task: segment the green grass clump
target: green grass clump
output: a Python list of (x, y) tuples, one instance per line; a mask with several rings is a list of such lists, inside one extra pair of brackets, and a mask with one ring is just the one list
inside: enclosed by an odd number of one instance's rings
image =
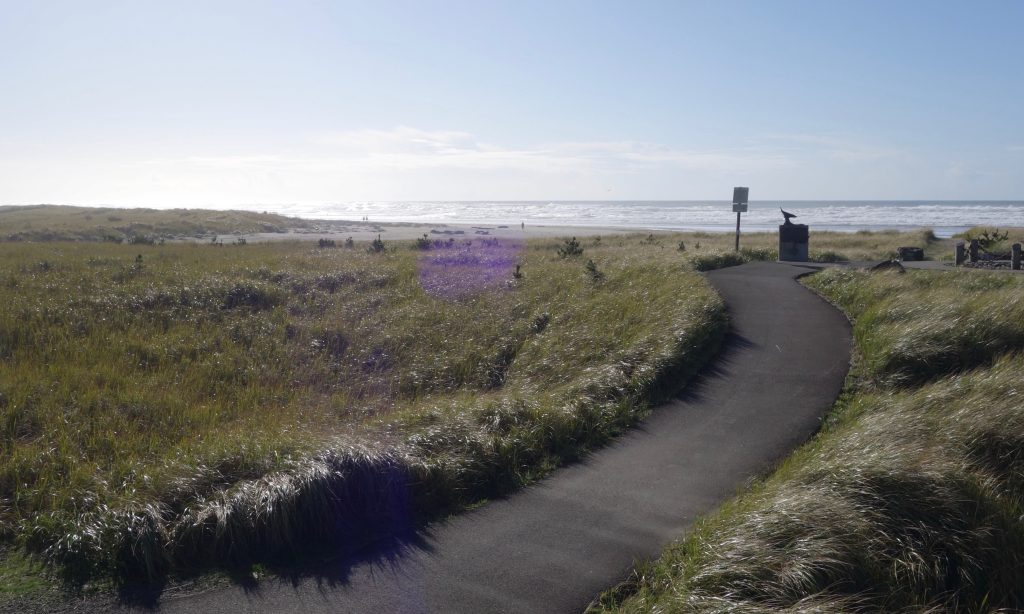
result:
[(0, 444), (0, 541), (9, 549), (33, 553), (70, 577), (156, 578), (211, 563), (234, 564), (302, 550), (309, 543), (357, 546), (371, 534), (411, 528), (424, 519), (509, 491), (602, 443), (643, 416), (650, 403), (677, 389), (717, 347), (727, 325), (720, 299), (675, 251), (662, 251), (624, 236), (585, 248), (600, 281), (577, 259), (558, 257), (559, 242), (461, 242), (421, 251), (412, 243), (388, 243), (386, 250), (322, 249), (314, 243), (275, 243), (223, 248), (206, 244), (25, 243), (0, 246)]
[(966, 231), (954, 236), (955, 240), (968, 243), (973, 239), (978, 239), (980, 249), (996, 254), (1009, 252), (1010, 246), (1015, 243), (1024, 243), (1024, 228), (1011, 227), (1007, 228), (985, 227), (972, 227)]
[(989, 364), (1006, 352), (1024, 350), (1024, 280), (1017, 276), (965, 271), (937, 273), (911, 270), (907, 275), (830, 270), (809, 279), (808, 284), (839, 305), (856, 320), (854, 333), (872, 376), (888, 384), (909, 385), (961, 370)]
[[(903, 274), (827, 271), (806, 279), (807, 283), (848, 310), (855, 319), (858, 359), (846, 390), (819, 435), (783, 463), (775, 473), (701, 522), (686, 539), (668, 548), (660, 559), (640, 565), (628, 581), (602, 595), (590, 609), (595, 612), (733, 611), (752, 612), (980, 611), (1024, 608), (1024, 418), (1019, 397), (1024, 362), (1019, 345), (984, 342), (984, 357), (970, 362), (939, 361), (926, 378), (895, 377), (888, 359), (900, 346), (918, 364), (935, 353), (931, 344), (908, 343), (945, 310), (953, 310), (955, 318), (973, 318), (968, 311), (956, 311), (960, 302), (980, 306), (1020, 287), (1012, 276), (958, 275), (942, 272), (910, 272)], [(886, 328), (874, 318), (896, 309), (900, 325)], [(1019, 318), (1012, 309), (1003, 315), (993, 308), (979, 315), (1001, 321)]]

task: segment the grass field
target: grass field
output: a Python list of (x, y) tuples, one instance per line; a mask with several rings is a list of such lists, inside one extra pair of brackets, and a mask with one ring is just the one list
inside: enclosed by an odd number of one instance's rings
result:
[(858, 356), (845, 392), (820, 433), (765, 480), (700, 523), (688, 538), (666, 550), (661, 559), (638, 566), (630, 580), (601, 596), (592, 612), (642, 612), (981, 611), (1024, 608), (1024, 414), (1021, 410), (1024, 279), (1008, 274), (912, 271), (904, 275), (831, 270), (808, 278), (807, 284), (838, 304), (854, 319)]
[(327, 543), (364, 538), (373, 529), (389, 530), (514, 489), (623, 430), (713, 353), (726, 325), (722, 302), (692, 269), (683, 253), (632, 237), (581, 240), (582, 255), (559, 256), (563, 242), (391, 243), (378, 253), (366, 246), (324, 248), (301, 242), (217, 247), (209, 244), (0, 243), (0, 445), (0, 536), (7, 548), (33, 553), (70, 577), (157, 577), (212, 561), (228, 565), (290, 550), (302, 540)]
[[(0, 243), (0, 419), (0, 543), (0, 577), (33, 578), (22, 573), (31, 560), (42, 560), (69, 578), (157, 578), (206, 564), (233, 565), (292, 551), (300, 543), (353, 543), (377, 532), (398, 530), (516, 488), (573, 459), (631, 424), (713, 353), (726, 327), (722, 303), (693, 271), (775, 257), (772, 235), (745, 235), (743, 252), (731, 252), (732, 237), (702, 233), (586, 237), (576, 243), (582, 254), (567, 254), (568, 240), (389, 243), (377, 252), (369, 245), (318, 247), (316, 243), (226, 245), (130, 243), (133, 236), (257, 232), (272, 224), (306, 224), (301, 220), (234, 212), (70, 209), (43, 207), (0, 211), (0, 232), (22, 225), (17, 242)], [(811, 247), (815, 259), (882, 259), (904, 244), (937, 246), (928, 233), (820, 234)], [(120, 242), (106, 239), (110, 217), (118, 217)]]

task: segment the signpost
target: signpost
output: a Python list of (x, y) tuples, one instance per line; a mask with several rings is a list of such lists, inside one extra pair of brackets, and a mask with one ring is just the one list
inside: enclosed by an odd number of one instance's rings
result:
[(733, 211), (737, 214), (736, 224), (735, 250), (739, 252), (740, 225), (741, 213), (748, 211), (748, 203), (749, 187), (734, 187), (733, 200)]

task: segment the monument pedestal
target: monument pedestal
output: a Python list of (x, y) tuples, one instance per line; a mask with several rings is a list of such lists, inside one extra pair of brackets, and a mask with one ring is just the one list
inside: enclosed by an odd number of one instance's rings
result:
[(779, 261), (808, 262), (808, 251), (809, 235), (808, 226), (804, 224), (784, 224), (779, 226)]

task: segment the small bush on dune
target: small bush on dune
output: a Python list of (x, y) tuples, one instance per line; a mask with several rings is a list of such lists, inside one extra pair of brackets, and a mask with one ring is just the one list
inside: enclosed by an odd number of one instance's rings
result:
[(379, 234), (378, 237), (371, 242), (367, 249), (371, 253), (381, 253), (386, 251), (386, 247)]
[(557, 251), (559, 256), (563, 258), (579, 256), (583, 254), (583, 249), (578, 240), (574, 237), (566, 239)]
[(834, 251), (827, 250), (820, 252), (812, 253), (809, 258), (812, 262), (827, 263), (845, 262), (850, 260), (842, 254)]
[(699, 256), (692, 257), (690, 261), (694, 269), (703, 272), (726, 267), (739, 265), (744, 263), (748, 260), (741, 253), (733, 251), (715, 252), (703, 254)]
[(720, 251), (706, 252), (700, 255), (691, 256), (689, 261), (695, 270), (704, 272), (721, 268), (743, 264), (752, 261), (771, 261), (777, 259), (777, 251), (765, 248), (742, 248), (739, 252), (733, 251)]
[(1001, 231), (997, 228), (993, 229), (987, 228), (972, 228), (965, 232), (962, 236), (967, 242), (977, 240), (980, 248), (986, 251), (1000, 251), (1009, 238), (1009, 231)]

